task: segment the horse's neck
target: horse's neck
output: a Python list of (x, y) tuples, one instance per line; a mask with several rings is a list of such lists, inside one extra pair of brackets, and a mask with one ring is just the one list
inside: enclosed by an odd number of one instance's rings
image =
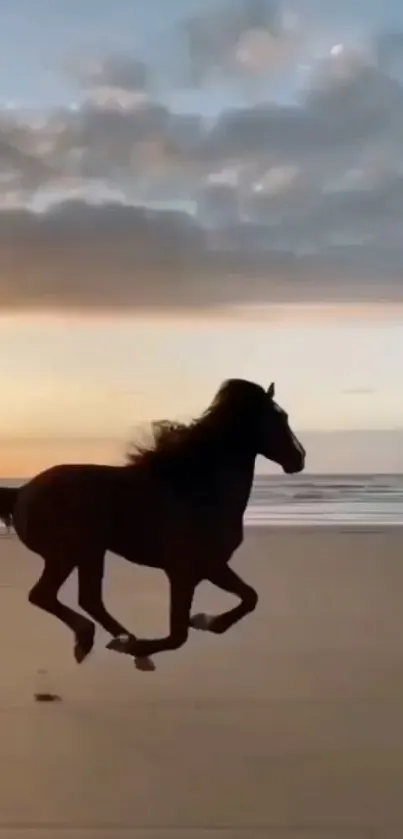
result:
[(231, 512), (242, 517), (248, 503), (253, 483), (255, 463), (255, 456), (251, 454), (246, 454), (241, 457), (229, 460), (225, 460), (220, 471), (220, 476), (221, 492), (224, 502), (228, 507), (228, 499), (230, 503)]

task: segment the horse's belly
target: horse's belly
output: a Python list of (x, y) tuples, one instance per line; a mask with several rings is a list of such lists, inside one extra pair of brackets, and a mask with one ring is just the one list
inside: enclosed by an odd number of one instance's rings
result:
[(123, 503), (118, 513), (108, 540), (108, 549), (134, 563), (157, 568), (165, 568), (170, 554), (178, 549), (179, 542), (186, 529), (186, 524), (183, 510), (176, 509), (177, 506), (171, 498), (164, 493), (159, 493), (155, 487), (150, 487), (146, 484), (138, 489)]

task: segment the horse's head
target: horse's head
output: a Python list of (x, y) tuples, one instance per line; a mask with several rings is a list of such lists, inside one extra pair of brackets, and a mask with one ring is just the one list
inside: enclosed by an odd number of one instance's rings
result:
[(265, 403), (260, 431), (259, 454), (280, 465), (287, 474), (299, 473), (304, 469), (306, 452), (302, 445), (290, 427), (287, 413), (274, 401), (275, 389), (274, 383), (272, 383), (265, 394)]
[(247, 455), (248, 460), (259, 454), (280, 465), (287, 474), (303, 471), (305, 463), (305, 450), (289, 426), (287, 413), (274, 401), (274, 384), (267, 391), (259, 385), (245, 379), (228, 379), (222, 384), (209, 408), (196, 420), (187, 425), (169, 422), (154, 423), (155, 438), (150, 448), (136, 447), (135, 452), (127, 454), (129, 465), (135, 466), (141, 462), (151, 464), (164, 470), (176, 479), (178, 475), (192, 481), (197, 470), (199, 478), (204, 473), (211, 479), (212, 466), (216, 466), (220, 452), (230, 453), (230, 457)]
[(242, 379), (230, 379), (222, 384), (207, 414), (210, 425), (221, 428), (225, 442), (238, 452), (243, 449), (254, 455), (259, 454), (280, 465), (287, 474), (296, 473), (304, 470), (305, 460), (305, 450), (291, 429), (288, 420), (288, 415), (274, 400), (274, 383), (266, 390), (258, 384)]

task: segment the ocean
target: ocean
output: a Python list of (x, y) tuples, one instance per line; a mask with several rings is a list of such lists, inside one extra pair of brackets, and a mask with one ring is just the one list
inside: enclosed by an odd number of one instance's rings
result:
[(256, 476), (252, 494), (244, 522), (250, 525), (317, 526), (347, 525), (356, 526), (386, 525), (391, 526), (403, 525), (403, 474), (358, 474), (316, 475), (303, 474), (296, 476)]
[[(245, 517), (245, 524), (255, 526), (349, 526), (394, 526), (403, 525), (403, 474), (360, 474), (314, 475), (305, 473), (297, 476), (273, 475), (269, 476), (257, 475)], [(0, 484), (14, 486), (21, 484), (22, 480), (0, 479)], [(0, 522), (0, 532), (6, 533)]]

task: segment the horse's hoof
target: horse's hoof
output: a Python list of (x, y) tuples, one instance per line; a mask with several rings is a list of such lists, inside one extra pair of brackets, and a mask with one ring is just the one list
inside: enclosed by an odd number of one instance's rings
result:
[(106, 648), (113, 651), (123, 654), (132, 655), (132, 646), (136, 639), (133, 635), (127, 634), (123, 634), (113, 638), (107, 643)]
[(196, 629), (200, 631), (209, 631), (211, 627), (214, 617), (210, 616), (205, 613), (198, 613), (190, 618), (189, 624), (191, 628)]
[(145, 657), (139, 657), (134, 659), (136, 669), (145, 672), (152, 672), (156, 670), (156, 667), (154, 663), (151, 658)]
[(96, 629), (94, 624), (89, 624), (88, 626), (76, 633), (76, 642), (74, 648), (74, 656), (77, 663), (81, 664), (93, 649)]

